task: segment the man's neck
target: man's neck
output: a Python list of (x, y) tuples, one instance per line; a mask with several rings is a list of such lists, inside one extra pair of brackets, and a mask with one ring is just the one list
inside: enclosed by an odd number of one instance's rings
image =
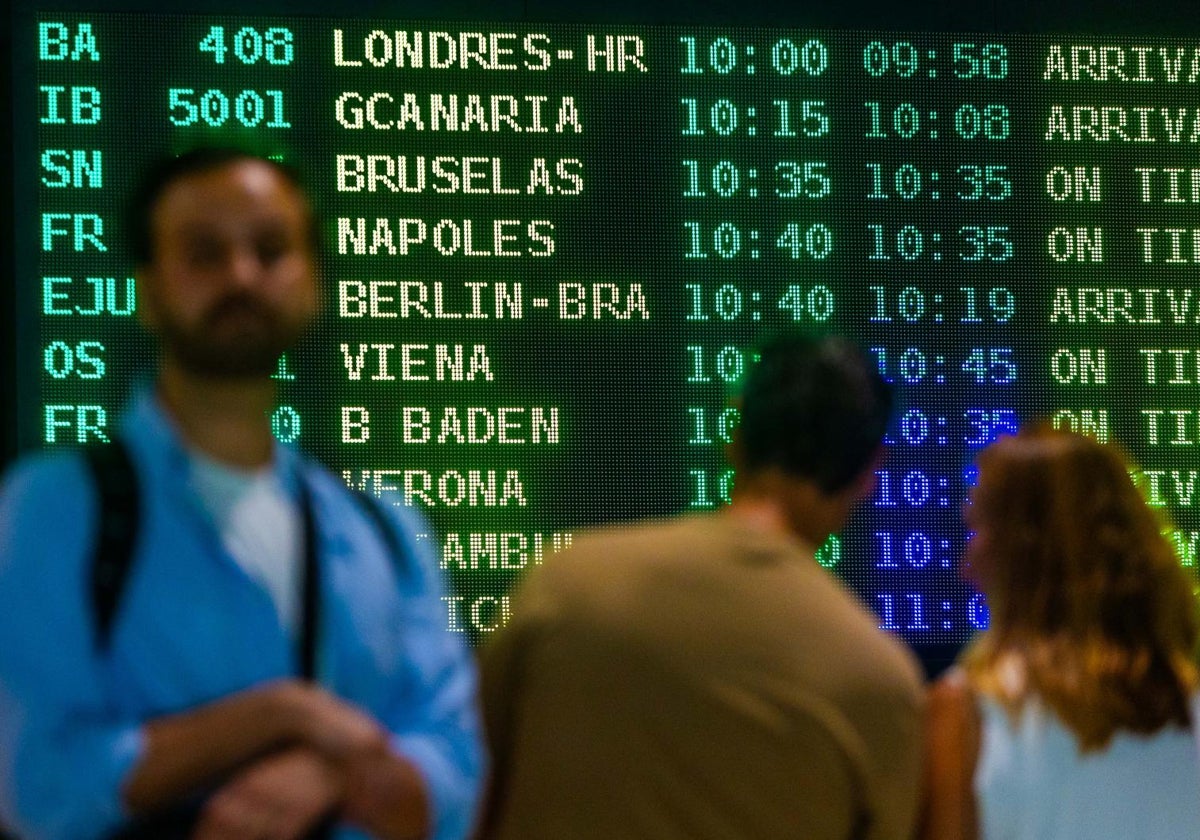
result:
[(182, 436), (189, 446), (220, 462), (243, 468), (253, 468), (267, 465), (272, 461), (273, 443), (268, 417), (275, 398), (275, 384), (267, 377), (229, 379), (203, 378), (181, 371), (168, 363), (164, 365), (157, 383), (158, 396), (167, 411), (176, 423)]
[(779, 534), (803, 541), (814, 548), (822, 544), (830, 532), (829, 528), (820, 521), (820, 517), (809, 517), (789, 506), (782, 500), (770, 495), (752, 494), (742, 494), (735, 497), (727, 510), (727, 514), (745, 525), (762, 532)]
[(769, 472), (737, 477), (741, 485), (734, 490), (733, 502), (728, 509), (729, 514), (752, 527), (774, 533), (785, 534), (806, 542), (813, 547), (820, 546), (828, 536), (841, 526), (845, 516), (836, 500), (822, 493), (810, 482), (797, 479), (774, 470)]

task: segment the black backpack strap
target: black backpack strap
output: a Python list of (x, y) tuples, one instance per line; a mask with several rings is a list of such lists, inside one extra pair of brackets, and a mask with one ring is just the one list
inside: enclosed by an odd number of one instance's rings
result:
[(307, 682), (318, 683), (317, 652), (321, 621), (320, 572), (317, 551), (317, 532), (311, 495), (308, 486), (302, 478), (300, 482), (300, 503), (302, 519), (303, 551), (301, 574), (301, 622), (299, 640), (300, 677)]
[[(123, 588), (130, 571), (139, 520), (139, 497), (136, 474), (126, 447), (114, 438), (112, 445), (86, 448), (85, 453), (100, 496), (101, 527), (93, 567), (92, 593), (101, 644), (107, 646)], [(300, 664), (304, 680), (316, 682), (316, 652), (320, 618), (316, 529), (308, 486), (301, 484), (301, 500), (304, 542), (302, 607), (304, 612), (300, 644)], [(192, 837), (208, 795), (197, 795), (131, 821), (108, 836), (107, 840), (187, 840)], [(337, 820), (331, 814), (305, 835), (305, 840), (329, 840)]]
[[(322, 611), (318, 546), (319, 539), (312, 489), (302, 467), (299, 476), (299, 502), (302, 520), (303, 546), (301, 593), (302, 618), (299, 636), (298, 657), (301, 678), (310, 682), (319, 682), (318, 663), (318, 640), (321, 634)], [(350, 488), (350, 494), (380, 535), (401, 584), (405, 583), (409, 570), (407, 556), (400, 539), (377, 500), (363, 492)]]
[(97, 524), (90, 579), (90, 592), (96, 631), (96, 644), (99, 651), (106, 652), (109, 646), (117, 613), (132, 564), (140, 521), (140, 493), (137, 475), (127, 447), (119, 438), (114, 437), (110, 444), (88, 446), (83, 449), (84, 458), (95, 486), (97, 498)]

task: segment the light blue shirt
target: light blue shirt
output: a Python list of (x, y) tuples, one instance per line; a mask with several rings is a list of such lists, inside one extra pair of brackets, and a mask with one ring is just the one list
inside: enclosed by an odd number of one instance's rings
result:
[[(42, 455), (20, 462), (0, 489), (0, 803), (0, 819), (33, 840), (87, 840), (104, 836), (128, 819), (121, 800), (121, 784), (141, 757), (144, 721), (193, 708), (268, 681), (294, 677), (298, 672), (296, 644), (281, 622), (271, 596), (229, 555), (211, 518), (190, 487), (189, 458), (173, 426), (151, 395), (142, 393), (125, 419), (122, 430), (139, 474), (142, 506), (138, 545), (106, 655), (98, 652), (88, 584), (97, 530), (97, 499), (80, 456)], [(404, 566), (412, 571), (401, 579), (379, 531), (345, 486), (286, 447), (276, 447), (275, 465), (293, 492), (301, 474), (311, 491), (317, 533), (322, 611), (317, 662), (322, 686), (373, 714), (393, 735), (394, 748), (421, 769), (431, 798), (435, 840), (462, 839), (470, 829), (484, 773), (474, 667), (460, 637), (445, 630), (440, 580), (428, 542), (416, 539), (424, 528), (412, 512), (393, 508), (392, 524), (405, 551)], [(338, 840), (361, 837), (357, 831), (341, 829)]]
[(229, 553), (271, 596), (282, 623), (296, 640), (302, 619), (300, 601), (304, 549), (303, 520), (300, 503), (273, 465), (252, 471), (234, 468), (194, 452), (191, 459), (192, 488), (215, 524)]
[(1200, 757), (1191, 731), (1169, 726), (1150, 736), (1119, 732), (1103, 751), (1080, 754), (1074, 734), (1037, 700), (1029, 701), (1018, 720), (1012, 721), (997, 701), (981, 696), (981, 749), (975, 777), (982, 840), (1195, 840), (1200, 837)]

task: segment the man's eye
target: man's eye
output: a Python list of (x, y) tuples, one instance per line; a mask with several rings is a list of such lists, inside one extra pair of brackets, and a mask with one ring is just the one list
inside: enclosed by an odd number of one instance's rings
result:
[(265, 264), (273, 263), (285, 254), (286, 248), (280, 244), (261, 245), (258, 250), (258, 254), (261, 261)]
[(277, 260), (286, 254), (289, 250), (289, 244), (285, 238), (281, 237), (270, 237), (259, 240), (257, 244), (257, 251), (259, 258), (264, 264), (269, 264)]
[(190, 262), (197, 265), (210, 265), (219, 262), (222, 257), (222, 249), (217, 243), (209, 241), (198, 241), (190, 244), (185, 252)]

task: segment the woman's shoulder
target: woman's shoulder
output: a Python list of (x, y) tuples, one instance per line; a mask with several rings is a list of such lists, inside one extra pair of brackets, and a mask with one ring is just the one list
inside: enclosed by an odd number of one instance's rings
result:
[[(977, 732), (979, 721), (978, 695), (966, 671), (956, 666), (951, 668), (930, 685), (927, 694), (927, 715), (932, 729), (944, 732), (949, 736), (959, 739)], [(968, 742), (974, 738), (965, 738)]]

